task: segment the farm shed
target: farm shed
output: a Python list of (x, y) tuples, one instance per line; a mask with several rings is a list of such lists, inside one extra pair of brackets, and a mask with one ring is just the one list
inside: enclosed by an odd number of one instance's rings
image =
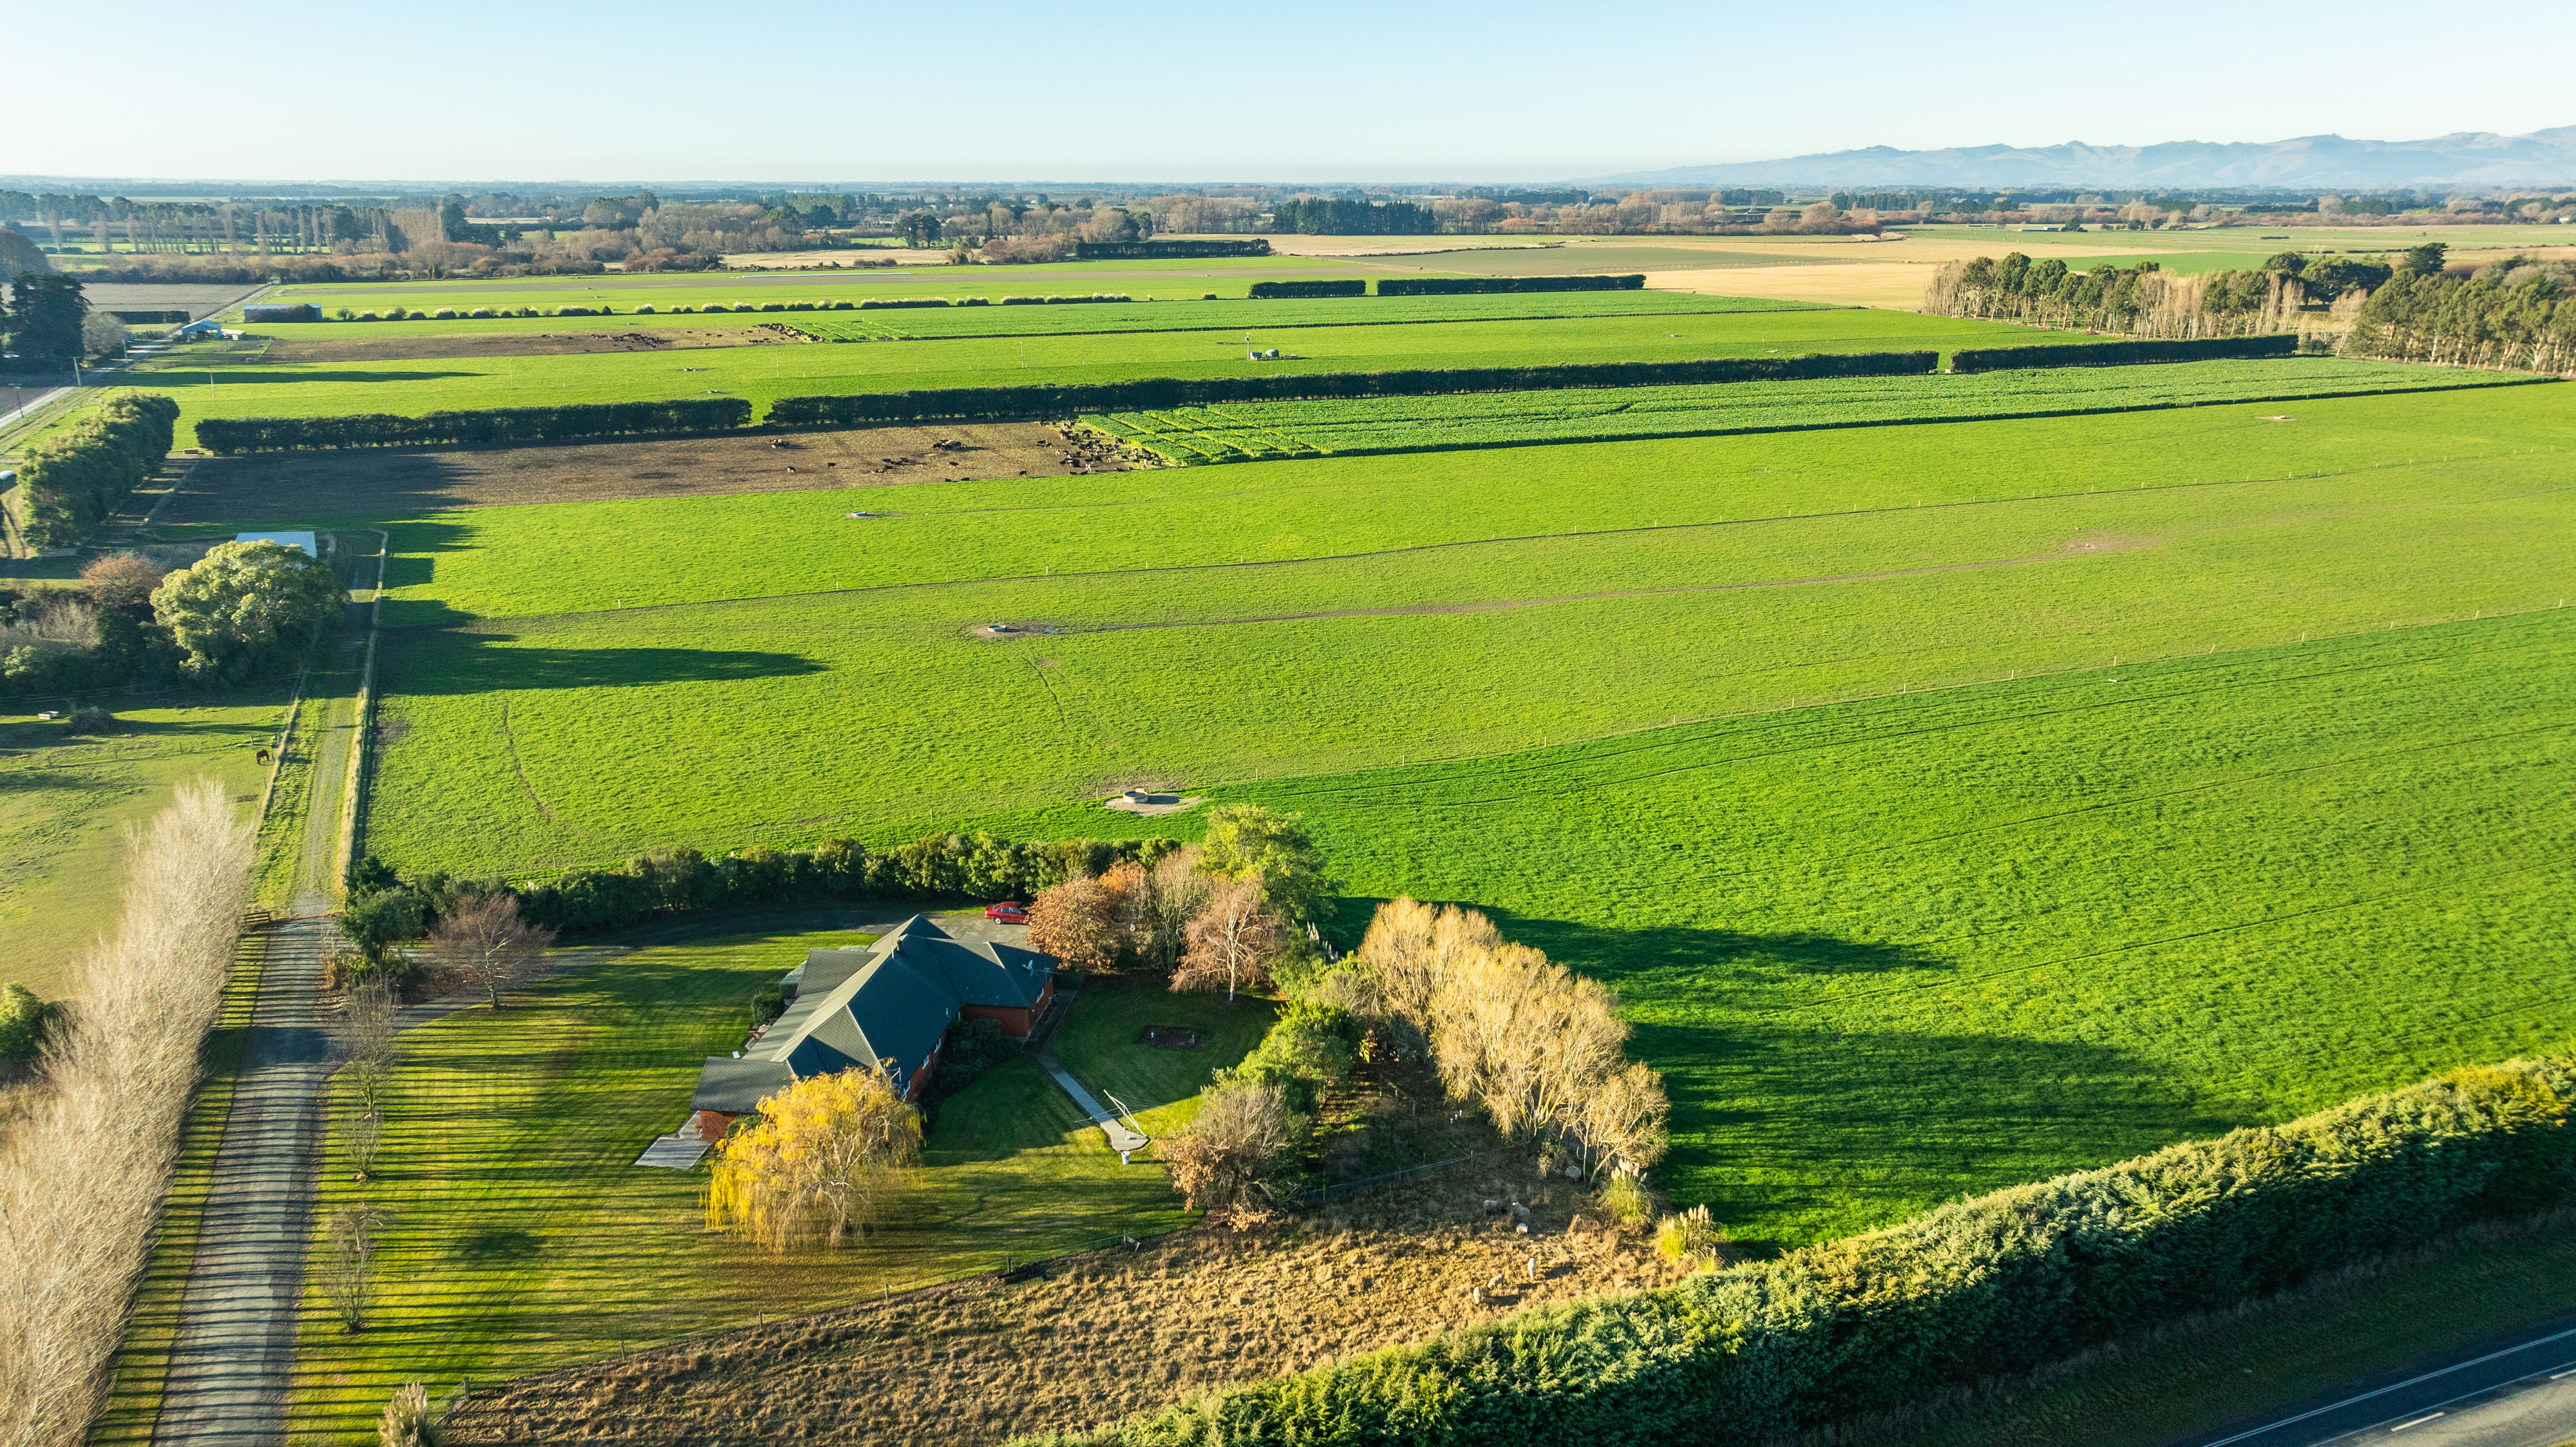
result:
[(692, 1106), (693, 1121), (702, 1139), (720, 1139), (736, 1118), (756, 1111), (760, 1100), (800, 1078), (884, 1062), (903, 1098), (917, 1101), (928, 1086), (948, 1030), (960, 1020), (993, 1019), (1012, 1037), (1025, 1039), (1054, 998), (1055, 959), (1042, 953), (1000, 942), (958, 940), (917, 914), (866, 947), (813, 951), (781, 981), (789, 1006), (764, 1034), (738, 1057), (707, 1059)]

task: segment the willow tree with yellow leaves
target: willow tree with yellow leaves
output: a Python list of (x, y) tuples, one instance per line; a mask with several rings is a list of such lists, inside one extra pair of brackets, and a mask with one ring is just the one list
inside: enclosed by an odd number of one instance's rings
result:
[(707, 1225), (782, 1252), (796, 1243), (819, 1240), (835, 1245), (854, 1230), (860, 1234), (883, 1220), (919, 1154), (923, 1126), (919, 1113), (899, 1096), (883, 1069), (854, 1069), (803, 1079), (759, 1103), (760, 1122), (719, 1144), (707, 1201)]

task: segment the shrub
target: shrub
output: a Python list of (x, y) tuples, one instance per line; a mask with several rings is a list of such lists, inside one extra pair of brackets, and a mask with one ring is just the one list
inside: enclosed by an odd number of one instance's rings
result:
[(574, 305), (559, 305), (552, 310), (552, 315), (558, 317), (585, 317), (599, 314), (589, 307)]
[(495, 310), (489, 307), (477, 307), (470, 310), (468, 316), (473, 318), (486, 319), (496, 316)]
[(457, 319), (458, 313), (452, 308), (439, 308), (431, 313), (432, 318), (444, 320)]
[(439, 1418), (433, 1410), (425, 1384), (413, 1382), (395, 1390), (388, 1402), (378, 1424), (379, 1447), (440, 1447)]
[(1279, 298), (1329, 298), (1358, 297), (1366, 294), (1367, 286), (1365, 279), (1333, 280), (1268, 280), (1251, 283), (1247, 294), (1254, 299)]
[(636, 315), (648, 315), (655, 314), (655, 308), (651, 303), (638, 304), (633, 310)]
[(1532, 1443), (1766, 1442), (1848, 1415), (1885, 1410), (1980, 1375), (2018, 1372), (2144, 1326), (2276, 1293), (2316, 1273), (2393, 1250), (2482, 1218), (2526, 1214), (2576, 1196), (2576, 1056), (2462, 1070), (2285, 1123), (2182, 1144), (2116, 1165), (1954, 1203), (1890, 1228), (1692, 1277), (1666, 1289), (1520, 1313), (1501, 1321), (1279, 1379), (1240, 1386), (1094, 1432), (1056, 1436), (1059, 1445), (1295, 1440), (1313, 1446), (1393, 1440), (1509, 1440)]
[(1450, 393), (1928, 374), (1938, 359), (1934, 352), (1896, 352), (1665, 362), (1564, 363), (1514, 368), (1467, 368), (1348, 373), (1284, 373), (1196, 378), (1151, 378), (1112, 383), (966, 388), (782, 398), (772, 404), (765, 420), (778, 425), (859, 425), (871, 422), (984, 418), (1058, 418), (1090, 412), (1151, 410), (1268, 399), (1434, 395)]
[(113, 732), (118, 728), (118, 719), (109, 709), (97, 705), (85, 705), (73, 710), (62, 731), (70, 735), (101, 735)]
[(40, 1051), (60, 1007), (42, 1000), (23, 986), (14, 982), (0, 988), (0, 1061), (31, 1063)]
[(1539, 293), (1643, 289), (1644, 274), (1616, 275), (1544, 276), (1534, 277), (1388, 278), (1378, 281), (1378, 296), (1491, 294), (1496, 293)]
[(1713, 1261), (1719, 1249), (1728, 1240), (1724, 1229), (1713, 1220), (1706, 1205), (1701, 1204), (1667, 1216), (1659, 1223), (1655, 1239), (1656, 1251), (1671, 1261), (1691, 1260)]
[(1234, 1205), (1273, 1205), (1292, 1192), (1298, 1178), (1296, 1157), (1305, 1139), (1308, 1121), (1291, 1108), (1284, 1088), (1276, 1083), (1221, 1079), (1203, 1092), (1201, 1113), (1184, 1129), (1162, 1140), (1160, 1148), (1175, 1187), (1191, 1210), (1213, 1211)]
[(1605, 1213), (1622, 1226), (1635, 1226), (1652, 1219), (1655, 1207), (1653, 1198), (1641, 1180), (1634, 1175), (1622, 1174), (1610, 1179), (1599, 1193), (1598, 1201)]
[(762, 312), (780, 311), (784, 308), (781, 302), (762, 302), (757, 309)]
[(312, 303), (246, 306), (241, 317), (245, 324), (305, 322), (318, 322), (324, 319), (320, 308)]
[(2274, 335), (2126, 341), (2091, 344), (2049, 344), (1995, 348), (1961, 349), (1953, 354), (1952, 371), (1961, 373), (2024, 368), (2120, 365), (2292, 355), (2299, 339), (2291, 334)]

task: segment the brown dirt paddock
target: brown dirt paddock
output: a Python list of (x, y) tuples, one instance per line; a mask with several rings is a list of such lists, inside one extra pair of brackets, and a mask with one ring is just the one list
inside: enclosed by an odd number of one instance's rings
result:
[[(1490, 1319), (1520, 1307), (1666, 1283), (1679, 1275), (1634, 1229), (1622, 1234), (1578, 1211), (1587, 1195), (1572, 1182), (1542, 1182), (1529, 1163), (1498, 1157), (1239, 1234), (1213, 1222), (1169, 1238), (1048, 1262), (1046, 1275), (1007, 1286), (991, 1275), (874, 1305), (768, 1325), (509, 1384), (478, 1395), (448, 1423), (448, 1443), (686, 1444), (785, 1440), (994, 1443), (1022, 1433), (1097, 1424), (1231, 1381), (1256, 1379)], [(1518, 1235), (1511, 1213), (1485, 1214), (1484, 1198), (1530, 1204), (1533, 1234)]]
[(275, 363), (384, 361), (499, 356), (529, 356), (731, 347), (811, 343), (815, 338), (784, 323), (764, 323), (740, 327), (537, 333), (435, 334), (334, 339), (283, 339), (270, 343), (260, 360)]
[(764, 432), (489, 448), (329, 450), (208, 459), (189, 470), (157, 517), (159, 523), (260, 523), (335, 517), (394, 516), (426, 510), (540, 503), (871, 487), (938, 480), (968, 480), (1123, 470), (1130, 466), (1094, 436), (1065, 434), (1044, 423), (963, 423), (787, 433)]

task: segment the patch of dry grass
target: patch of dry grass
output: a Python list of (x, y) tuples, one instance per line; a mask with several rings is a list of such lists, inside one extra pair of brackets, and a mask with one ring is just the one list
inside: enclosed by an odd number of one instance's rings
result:
[[(1043, 1276), (1008, 1285), (991, 1275), (858, 1308), (744, 1331), (518, 1382), (472, 1404), (449, 1424), (450, 1442), (671, 1444), (813, 1436), (849, 1441), (997, 1442), (1018, 1434), (1101, 1423), (1224, 1383), (1259, 1378), (1406, 1342), (1532, 1305), (1663, 1284), (1682, 1274), (1636, 1232), (1619, 1233), (1589, 1209), (1589, 1191), (1573, 1182), (1543, 1180), (1525, 1158), (1497, 1155), (1391, 1189), (1240, 1232), (1212, 1223), (1140, 1246), (1057, 1259)], [(1512, 1212), (1485, 1213), (1487, 1198), (1529, 1205), (1531, 1234), (1520, 1235)]]

